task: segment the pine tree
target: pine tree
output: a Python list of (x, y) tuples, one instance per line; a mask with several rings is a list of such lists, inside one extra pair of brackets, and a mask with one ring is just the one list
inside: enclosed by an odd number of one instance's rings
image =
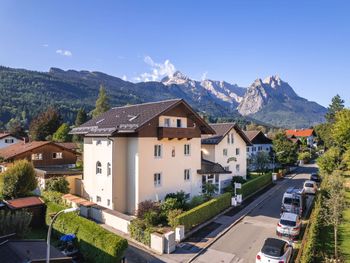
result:
[(344, 109), (344, 101), (337, 93), (337, 95), (333, 97), (331, 103), (328, 108), (328, 112), (327, 112), (325, 117), (326, 117), (327, 122), (333, 123), (335, 119), (335, 114), (343, 109)]
[(81, 125), (86, 122), (88, 118), (84, 108), (80, 108), (77, 113), (76, 119), (75, 122), (75, 126), (77, 127)]
[(110, 108), (108, 100), (108, 96), (107, 96), (105, 88), (101, 85), (100, 88), (98, 98), (96, 101), (96, 105), (95, 108), (92, 113), (93, 118), (94, 118), (109, 110)]

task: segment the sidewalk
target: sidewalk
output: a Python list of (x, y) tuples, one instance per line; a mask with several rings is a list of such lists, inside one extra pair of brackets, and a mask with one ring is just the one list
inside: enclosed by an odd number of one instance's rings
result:
[(126, 256), (128, 263), (136, 263), (147, 262), (151, 263), (168, 262), (172, 263), (179, 262), (189, 262), (200, 252), (207, 247), (241, 220), (251, 211), (266, 199), (273, 195), (280, 187), (288, 182), (290, 178), (295, 177), (295, 173), (288, 176), (284, 179), (278, 181), (273, 185), (261, 190), (261, 191), (244, 201), (240, 207), (233, 207), (227, 211), (210, 221), (207, 225), (193, 233), (189, 238), (177, 245), (177, 248), (175, 252), (171, 254), (158, 255), (147, 250), (144, 245), (136, 243), (127, 235), (106, 225), (101, 225), (108, 230), (124, 237), (129, 241), (129, 248), (127, 249)]

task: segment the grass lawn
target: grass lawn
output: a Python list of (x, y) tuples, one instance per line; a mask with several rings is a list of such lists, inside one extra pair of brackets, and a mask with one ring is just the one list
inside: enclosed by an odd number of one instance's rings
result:
[[(347, 208), (345, 210), (343, 214), (343, 221), (341, 225), (339, 230), (340, 242), (340, 251), (342, 255), (344, 258), (345, 262), (350, 262), (350, 188), (347, 188), (346, 195)], [(350, 181), (350, 177), (347, 177), (346, 181), (346, 185), (349, 186)]]

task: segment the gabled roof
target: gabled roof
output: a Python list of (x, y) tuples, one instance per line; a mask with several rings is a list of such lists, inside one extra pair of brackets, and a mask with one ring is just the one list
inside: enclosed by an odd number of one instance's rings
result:
[(0, 133), (0, 139), (1, 139), (5, 138), (9, 136), (16, 137), (10, 133), (5, 133), (7, 132), (3, 133)]
[(227, 134), (227, 133), (233, 129), (237, 132), (246, 143), (247, 145), (251, 145), (250, 141), (241, 129), (236, 123), (217, 123), (213, 124), (209, 124), (215, 132), (215, 135), (206, 135), (202, 136), (202, 141), (201, 139), (202, 144), (209, 144), (214, 145), (219, 144), (222, 140)]
[(233, 172), (225, 170), (219, 163), (216, 163), (203, 159), (201, 161), (201, 169), (196, 171), (199, 174), (230, 174)]
[(314, 130), (312, 129), (304, 129), (298, 130), (294, 129), (296, 130), (286, 130), (286, 132), (285, 132), (287, 136), (291, 136), (293, 135), (297, 137), (308, 137), (314, 135)]
[(0, 149), (0, 157), (4, 158), (5, 160), (10, 159), (24, 153), (49, 144), (53, 144), (59, 147), (60, 148), (70, 151), (76, 154), (78, 154), (76, 152), (68, 148), (63, 147), (63, 146), (50, 141), (34, 141), (30, 142), (26, 142), (28, 143), (20, 142), (16, 143), (6, 147)]
[(262, 131), (256, 130), (252, 131), (244, 131), (245, 135), (248, 137), (252, 144), (272, 144), (272, 140), (266, 136), (265, 135)]
[(71, 134), (83, 134), (89, 136), (111, 136), (120, 133), (133, 133), (137, 132), (153, 119), (159, 116), (169, 110), (181, 104), (189, 110), (192, 114), (192, 118), (196, 120), (200, 125), (201, 132), (205, 134), (211, 134), (215, 132), (212, 129), (189, 105), (182, 99), (174, 99), (168, 100), (139, 104), (113, 108), (97, 117), (92, 119), (78, 127), (72, 129)]
[(35, 196), (30, 196), (32, 197), (27, 197), (10, 200), (5, 201), (10, 208), (13, 209), (25, 208), (35, 206), (42, 205), (45, 203), (40, 198)]

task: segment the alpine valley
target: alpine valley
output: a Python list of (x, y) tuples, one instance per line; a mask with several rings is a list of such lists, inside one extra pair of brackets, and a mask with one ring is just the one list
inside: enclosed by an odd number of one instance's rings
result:
[(41, 72), (4, 67), (0, 67), (0, 120), (3, 124), (14, 118), (29, 120), (52, 104), (59, 109), (65, 121), (72, 122), (75, 118), (77, 110), (82, 106), (88, 111), (93, 109), (100, 85), (104, 85), (106, 89), (112, 106), (117, 106), (175, 98), (183, 98), (203, 115), (214, 119), (221, 118), (229, 120), (245, 119), (268, 124), (279, 127), (298, 128), (308, 127), (323, 121), (327, 109), (317, 103), (309, 101), (297, 95), (289, 84), (276, 76), (271, 76), (264, 79), (257, 79), (248, 87), (242, 87), (222, 81), (216, 81), (207, 79), (200, 81), (192, 80), (184, 74), (178, 71), (171, 76), (165, 77), (159, 82), (145, 82), (133, 83), (99, 72), (69, 70), (65, 71), (57, 68), (52, 68), (47, 72)]

